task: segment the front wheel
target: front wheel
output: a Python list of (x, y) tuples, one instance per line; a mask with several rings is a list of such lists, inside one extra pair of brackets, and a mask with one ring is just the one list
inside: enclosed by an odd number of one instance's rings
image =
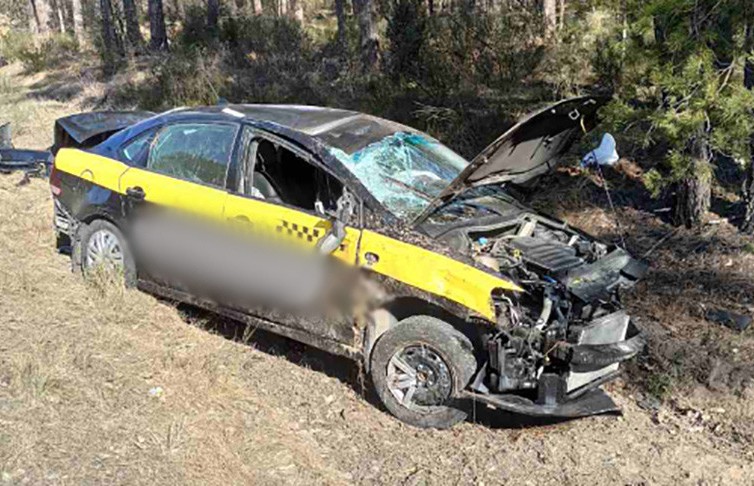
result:
[(404, 320), (381, 336), (376, 343), (371, 358), (371, 375), (378, 395), (387, 409), (399, 419), (411, 425), (426, 428), (448, 428), (465, 419), (468, 413), (452, 405), (453, 398), (469, 383), (477, 367), (472, 345), (468, 338), (444, 321), (428, 316), (413, 316)]

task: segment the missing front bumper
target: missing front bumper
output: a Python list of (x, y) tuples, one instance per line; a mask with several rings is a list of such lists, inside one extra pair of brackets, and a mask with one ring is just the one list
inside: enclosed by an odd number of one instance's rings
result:
[(599, 318), (580, 328), (574, 330), (573, 343), (563, 343), (554, 353), (559, 361), (568, 364), (567, 372), (545, 372), (539, 377), (536, 398), (517, 393), (488, 393), (485, 387), (476, 387), (463, 393), (462, 398), (484, 403), (499, 409), (531, 416), (573, 418), (621, 411), (607, 394), (598, 387), (620, 376), (619, 364), (637, 355), (646, 344), (645, 336), (623, 310)]

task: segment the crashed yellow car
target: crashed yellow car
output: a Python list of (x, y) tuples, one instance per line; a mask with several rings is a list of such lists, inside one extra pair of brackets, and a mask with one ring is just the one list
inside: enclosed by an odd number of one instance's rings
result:
[[(599, 385), (618, 376), (620, 363), (639, 353), (645, 341), (621, 305), (618, 292), (636, 283), (646, 268), (621, 248), (603, 244), (561, 222), (529, 210), (512, 196), (509, 188), (528, 185), (551, 168), (572, 142), (594, 125), (601, 98), (585, 97), (562, 101), (520, 121), (470, 162), (428, 135), (396, 123), (360, 113), (336, 109), (287, 105), (233, 105), (175, 110), (159, 115), (147, 113), (89, 113), (58, 120), (51, 178), (59, 248), (70, 248), (74, 268), (87, 272), (102, 265), (121, 269), (127, 283), (169, 299), (191, 303), (243, 322), (363, 363), (386, 409), (403, 421), (419, 427), (449, 427), (464, 419), (474, 402), (530, 416), (576, 417), (618, 410)], [(231, 244), (206, 228), (209, 220), (245, 237)], [(166, 213), (192, 216), (164, 218)]]

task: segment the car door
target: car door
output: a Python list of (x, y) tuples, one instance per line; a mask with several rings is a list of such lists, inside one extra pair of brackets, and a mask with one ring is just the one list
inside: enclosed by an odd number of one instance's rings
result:
[[(320, 241), (332, 228), (332, 219), (322, 214), (323, 210), (328, 211), (334, 203), (334, 198), (323, 194), (317, 204), (310, 205), (299, 198), (302, 188), (294, 194), (282, 194), (278, 197), (266, 198), (255, 189), (254, 177), (259, 177), (257, 160), (260, 143), (273, 144), (280, 150), (286, 150), (288, 157), (296, 157), (299, 171), (314, 170), (317, 175), (315, 179), (324, 181), (323, 185), (342, 185), (333, 175), (325, 171), (314, 156), (273, 135), (246, 127), (238, 167), (238, 184), (230, 189), (225, 201), (224, 216), (228, 222), (247, 227), (253, 235), (271, 238), (283, 252), (291, 242), (290, 260), (282, 263), (280, 267), (300, 266), (309, 269), (298, 272), (290, 272), (285, 276), (275, 275), (274, 278), (289, 278), (288, 282), (282, 281), (281, 288), (306, 290), (301, 286), (327, 288), (334, 279), (349, 278), (330, 267), (320, 274), (312, 270), (311, 262), (306, 260), (306, 252), (298, 253), (292, 250), (295, 246), (314, 251)], [(354, 343), (353, 316), (347, 313), (324, 317), (314, 312), (303, 316), (300, 309), (294, 310), (251, 305), (241, 310), (312, 334), (346, 344)], [(337, 269), (343, 267), (342, 263), (352, 266), (356, 261), (360, 231), (357, 225), (358, 216), (354, 215), (352, 223), (346, 227), (345, 237), (339, 246), (327, 257), (338, 261)]]
[(153, 205), (185, 211), (192, 214), (221, 219), (226, 193), (224, 189), (228, 168), (232, 159), (239, 127), (237, 123), (189, 122), (174, 123), (163, 127), (153, 133), (146, 133), (126, 144), (122, 150), (124, 156), (138, 158), (138, 164), (129, 168), (119, 179), (120, 192), (131, 198)]
[(212, 222), (222, 222), (226, 193), (225, 187), (228, 170), (234, 155), (240, 125), (236, 123), (220, 123), (181, 121), (142, 134), (122, 146), (120, 156), (132, 164), (119, 179), (119, 191), (126, 196), (125, 212), (131, 229), (131, 241), (139, 263), (139, 278), (181, 290), (188, 290), (189, 284), (201, 281), (200, 258), (208, 243), (201, 239)]

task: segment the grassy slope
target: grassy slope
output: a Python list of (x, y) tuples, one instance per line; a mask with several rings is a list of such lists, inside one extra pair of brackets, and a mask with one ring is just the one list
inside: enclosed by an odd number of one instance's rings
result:
[[(529, 427), (510, 416), (479, 411), (478, 423), (467, 423), (449, 431), (422, 431), (406, 427), (379, 410), (360, 390), (356, 366), (283, 340), (258, 335), (247, 345), (201, 329), (210, 328), (233, 334), (233, 325), (201, 314), (190, 319), (174, 308), (144, 294), (83, 281), (69, 271), (68, 258), (54, 253), (50, 228), (51, 204), (45, 181), (35, 180), (27, 186), (16, 186), (21, 176), (0, 175), (0, 479), (8, 482), (57, 483), (103, 482), (114, 483), (275, 483), (348, 482), (430, 484), (512, 481), (527, 484), (751, 482), (754, 478), (751, 436), (736, 423), (752, 423), (752, 388), (744, 383), (735, 389), (711, 392), (699, 387), (691, 394), (674, 393), (658, 412), (649, 413), (636, 406), (642, 386), (632, 381), (612, 384), (609, 389), (626, 412), (625, 417), (598, 417), (564, 423)], [(17, 145), (43, 147), (50, 143), (51, 120), (81, 107), (79, 97), (64, 103), (30, 98), (46, 81), (22, 77), (13, 67), (0, 70), (0, 117), (10, 116), (16, 124)], [(631, 301), (631, 309), (652, 322), (653, 332), (671, 333), (663, 342), (693, 341), (707, 325), (684, 310), (681, 299), (661, 279), (662, 271), (688, 271), (665, 253), (655, 258), (660, 267)], [(601, 209), (564, 212), (565, 217), (606, 235), (612, 230)], [(732, 338), (723, 330), (713, 330), (712, 337), (725, 344), (737, 338), (742, 351), (750, 348), (751, 334)], [(630, 224), (659, 225), (626, 212)], [(683, 283), (678, 286), (695, 299), (704, 293)], [(652, 239), (630, 242), (638, 247), (651, 247)], [(153, 387), (162, 387), (160, 396), (149, 396)], [(679, 319), (665, 326), (670, 311)], [(648, 299), (652, 308), (643, 307), (641, 299)], [(700, 259), (720, 256), (691, 257), (700, 266)], [(27, 86), (10, 88), (22, 80)]]

